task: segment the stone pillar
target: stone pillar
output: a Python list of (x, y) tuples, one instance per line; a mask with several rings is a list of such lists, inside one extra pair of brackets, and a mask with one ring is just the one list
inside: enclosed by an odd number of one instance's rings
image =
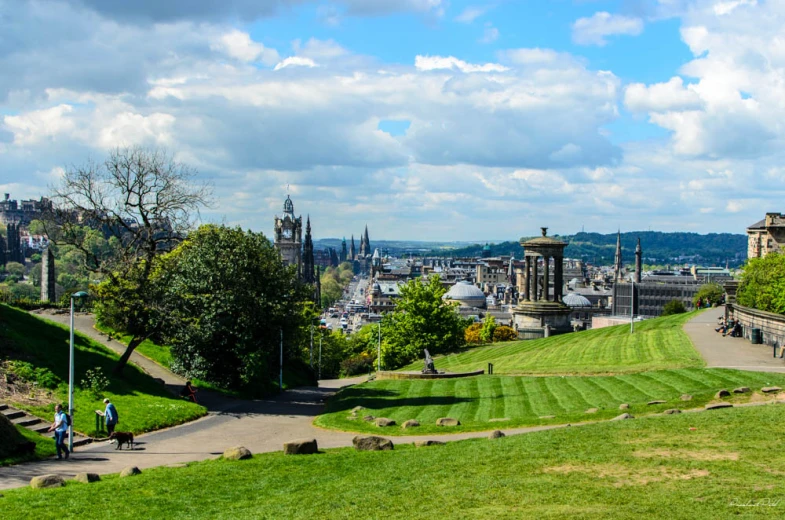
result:
[(543, 258), (544, 267), (543, 278), (543, 301), (550, 301), (549, 292), (549, 288), (550, 276), (549, 271), (550, 257), (546, 255)]
[(532, 262), (532, 286), (531, 284), (532, 290), (532, 301), (538, 301), (538, 257), (533, 257)]
[(563, 281), (563, 258), (558, 257), (554, 257), (554, 302), (562, 302), (562, 294), (564, 282)]
[(42, 256), (41, 277), (41, 296), (40, 298), (42, 302), (56, 301), (55, 278), (55, 262), (53, 254), (50, 248), (48, 247)]
[(531, 257), (526, 255), (525, 260), (525, 265), (524, 269), (525, 273), (524, 286), (524, 301), (530, 301), (530, 294), (531, 272)]

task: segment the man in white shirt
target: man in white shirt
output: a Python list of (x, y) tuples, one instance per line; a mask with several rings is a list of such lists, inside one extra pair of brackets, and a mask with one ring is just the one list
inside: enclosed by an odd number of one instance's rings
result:
[(54, 431), (55, 435), (55, 443), (57, 454), (57, 459), (61, 461), (62, 457), (61, 452), (65, 453), (65, 459), (69, 458), (70, 453), (65, 443), (65, 439), (68, 429), (68, 423), (65, 412), (63, 412), (61, 404), (56, 404), (54, 420), (48, 431)]

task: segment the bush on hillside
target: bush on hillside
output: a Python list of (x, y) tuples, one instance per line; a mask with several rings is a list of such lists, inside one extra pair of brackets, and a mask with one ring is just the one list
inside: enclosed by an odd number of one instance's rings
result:
[(499, 326), (494, 329), (493, 335), (493, 342), (499, 342), (512, 341), (518, 339), (518, 335), (516, 331), (512, 328), (508, 326)]
[(750, 259), (743, 271), (740, 285), (737, 292), (737, 301), (740, 305), (774, 313), (785, 314), (785, 255), (777, 253), (769, 253), (765, 257)]
[(464, 333), (466, 343), (473, 344), (478, 344), (482, 343), (482, 340), (480, 334), (482, 328), (482, 324), (478, 322), (479, 323), (474, 323), (467, 327)]
[(44, 367), (37, 367), (30, 363), (23, 361), (14, 360), (8, 362), (8, 371), (12, 373), (21, 380), (28, 383), (35, 383), (38, 387), (43, 388), (52, 389), (57, 388), (61, 381), (57, 376), (48, 369)]
[(673, 300), (666, 303), (663, 308), (662, 316), (667, 316), (677, 314), (685, 313), (687, 311), (683, 303), (679, 300)]
[(341, 363), (341, 373), (345, 376), (350, 376), (362, 374), (366, 374), (372, 371), (374, 367), (375, 357), (367, 353), (361, 353), (361, 354), (344, 359)]

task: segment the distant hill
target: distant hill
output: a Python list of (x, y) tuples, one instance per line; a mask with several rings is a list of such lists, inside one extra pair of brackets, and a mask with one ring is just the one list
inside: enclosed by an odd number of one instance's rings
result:
[[(687, 263), (705, 265), (725, 265), (726, 261), (732, 267), (740, 266), (746, 260), (747, 240), (746, 234), (714, 233), (703, 235), (697, 233), (642, 231), (621, 233), (622, 257), (627, 265), (633, 262), (637, 239), (640, 238), (645, 264), (680, 264)], [(605, 234), (581, 232), (570, 236), (553, 235), (568, 243), (564, 256), (571, 258), (579, 258), (597, 265), (608, 265), (612, 263), (615, 255), (617, 233)], [(479, 243), (449, 250), (435, 249), (429, 253), (435, 256), (473, 257), (481, 255), (484, 245)], [(491, 256), (511, 255), (521, 259), (523, 250), (518, 241), (508, 241), (490, 245)]]

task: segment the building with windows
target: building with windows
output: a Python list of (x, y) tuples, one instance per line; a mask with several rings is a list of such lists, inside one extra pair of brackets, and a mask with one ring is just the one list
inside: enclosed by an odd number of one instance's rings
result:
[(766, 213), (765, 218), (753, 224), (747, 228), (748, 242), (748, 258), (757, 258), (762, 257), (771, 252), (780, 252), (785, 241), (785, 215), (778, 213)]

